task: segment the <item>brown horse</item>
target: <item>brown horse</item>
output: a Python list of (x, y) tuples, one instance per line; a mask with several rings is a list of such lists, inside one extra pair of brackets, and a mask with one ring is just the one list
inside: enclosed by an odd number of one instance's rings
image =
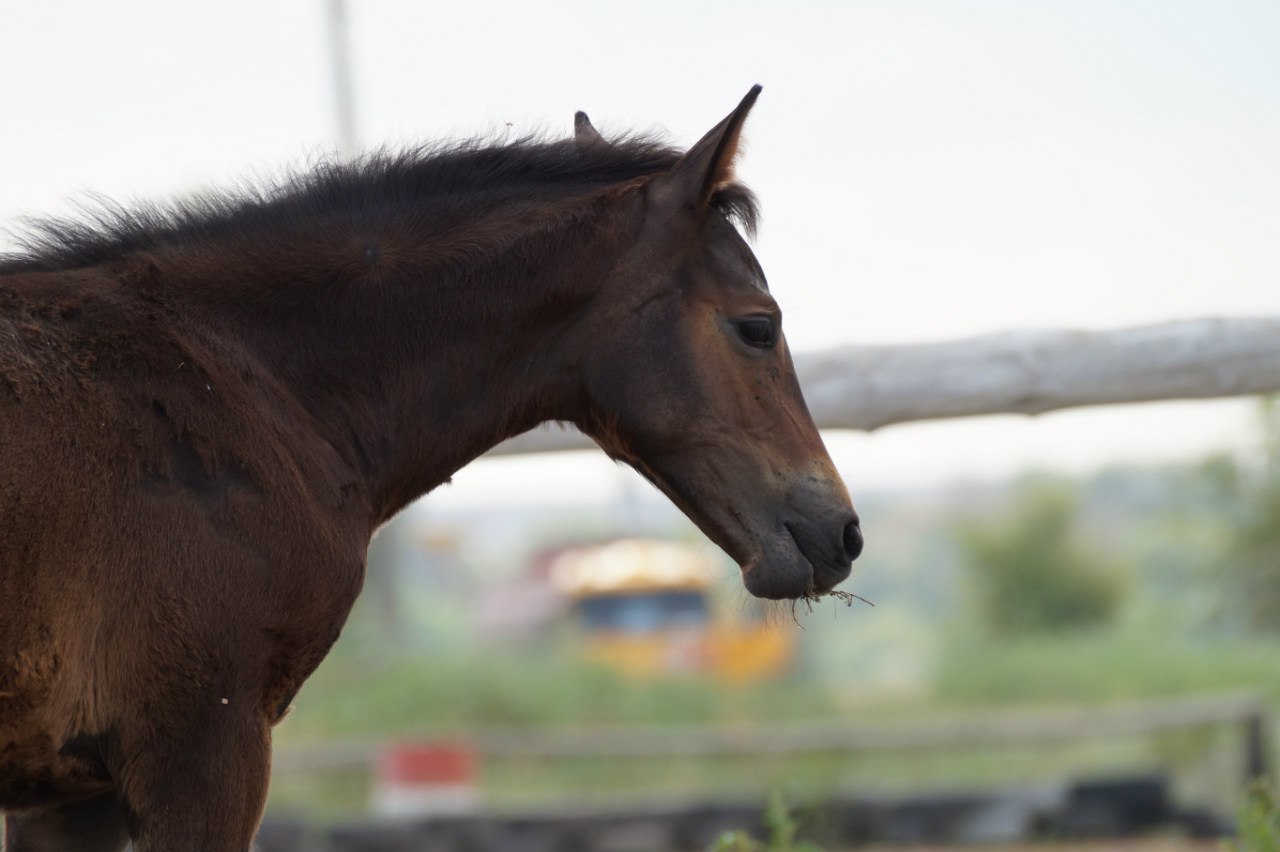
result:
[(770, 599), (826, 593), (847, 576), (862, 543), (857, 517), (804, 404), (765, 277), (737, 228), (755, 224), (755, 200), (732, 176), (741, 130), (758, 88), (684, 155), (646, 138), (605, 141), (579, 113), (574, 140), (452, 145), (323, 166), (266, 190), (135, 209), (108, 207), (91, 220), (38, 224), (23, 253), (0, 261), (0, 791), (9, 850), (108, 850), (242, 852), (250, 846), (267, 791), (271, 729), (335, 640), (362, 585), (368, 541), (380, 524), (496, 443), (546, 421), (570, 422), (654, 483), (740, 564), (748, 591)]

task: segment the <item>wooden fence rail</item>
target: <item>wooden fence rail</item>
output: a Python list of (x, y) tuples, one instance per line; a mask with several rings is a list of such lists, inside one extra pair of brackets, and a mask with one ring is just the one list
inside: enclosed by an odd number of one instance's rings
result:
[[(1280, 317), (1209, 318), (1106, 331), (1049, 330), (1008, 332), (945, 342), (910, 345), (846, 346), (823, 352), (796, 354), (796, 369), (810, 409), (820, 429), (873, 430), (889, 424), (932, 419), (1003, 413), (1035, 414), (1072, 407), (1164, 400), (1218, 398), (1280, 391)], [(493, 449), (495, 455), (591, 448), (595, 444), (574, 429), (551, 426), (532, 430)]]
[[(1266, 703), (1259, 695), (1244, 693), (1030, 712), (994, 712), (977, 715), (956, 715), (897, 722), (832, 721), (806, 724), (778, 724), (765, 727), (671, 727), (577, 728), (566, 731), (486, 729), (463, 736), (482, 760), (591, 758), (610, 759), (725, 756), (732, 757), (812, 753), (845, 753), (1011, 747), (1103, 739), (1218, 726), (1239, 726), (1242, 732), (1243, 766), (1247, 778), (1269, 777), (1269, 717)], [(274, 761), (274, 772), (282, 774), (315, 772), (368, 765), (388, 741), (362, 740), (294, 750), (281, 749)]]

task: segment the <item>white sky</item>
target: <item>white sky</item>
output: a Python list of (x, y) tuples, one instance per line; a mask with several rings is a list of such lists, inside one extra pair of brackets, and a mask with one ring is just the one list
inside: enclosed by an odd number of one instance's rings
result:
[[(749, 149), (740, 172), (764, 200), (765, 219), (757, 250), (787, 317), (788, 336), (797, 351), (850, 342), (912, 342), (1024, 327), (1101, 328), (1207, 315), (1280, 314), (1280, 4), (1269, 2), (1023, 2), (874, 2), (426, 3), (403, 0), (349, 0), (359, 128), (365, 143), (378, 144), (503, 128), (569, 133), (573, 110), (586, 109), (601, 129), (664, 129), (686, 146), (724, 115), (755, 81), (766, 87), (748, 127)], [(221, 2), (8, 0), (0, 6), (0, 222), (28, 213), (66, 212), (68, 199), (89, 189), (122, 199), (171, 194), (270, 172), (333, 145), (334, 123), (322, 0), (225, 0)], [(1035, 418), (997, 417), (889, 428), (873, 436), (835, 435), (828, 441), (853, 488), (933, 484), (958, 476), (997, 476), (1030, 464), (1080, 470), (1113, 460), (1175, 458), (1248, 443), (1250, 409), (1238, 402), (1117, 407)], [(612, 493), (622, 475), (604, 460), (580, 457), (480, 463), (459, 476), (446, 502), (541, 493), (550, 477), (574, 496)]]

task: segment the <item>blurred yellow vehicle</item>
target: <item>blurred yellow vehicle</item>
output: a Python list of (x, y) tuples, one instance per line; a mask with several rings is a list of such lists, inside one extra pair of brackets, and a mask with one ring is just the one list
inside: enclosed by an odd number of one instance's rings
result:
[(584, 655), (634, 677), (677, 672), (707, 672), (731, 681), (749, 681), (778, 675), (788, 668), (794, 652), (793, 624), (782, 618), (767, 619), (759, 601), (738, 594), (721, 562), (708, 551), (664, 540), (627, 539), (599, 545), (568, 549), (553, 557), (548, 575), (555, 588), (569, 600)]

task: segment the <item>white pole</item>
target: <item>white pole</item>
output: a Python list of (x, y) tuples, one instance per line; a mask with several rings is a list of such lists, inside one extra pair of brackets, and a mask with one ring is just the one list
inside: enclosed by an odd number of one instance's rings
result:
[(343, 158), (351, 158), (356, 152), (356, 124), (345, 0), (327, 0), (330, 60), (331, 64), (338, 149)]

